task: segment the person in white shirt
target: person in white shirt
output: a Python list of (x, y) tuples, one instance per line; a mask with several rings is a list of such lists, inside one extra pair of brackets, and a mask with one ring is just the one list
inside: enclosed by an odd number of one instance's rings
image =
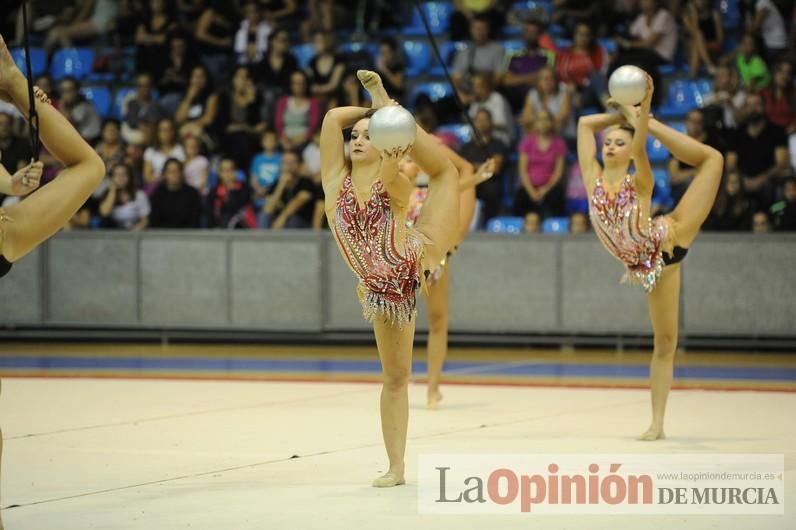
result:
[(494, 89), (494, 83), (492, 75), (488, 73), (477, 73), (472, 76), (473, 90), (468, 112), (473, 120), (480, 110), (485, 109), (489, 111), (493, 119), (494, 129), (494, 136), (506, 145), (510, 145), (515, 136), (515, 122), (511, 108), (506, 98)]
[(788, 39), (785, 23), (783, 17), (775, 3), (771, 0), (756, 0), (753, 2), (748, 2), (754, 4), (747, 14), (747, 28), (751, 33), (759, 34), (762, 38), (769, 53), (769, 59), (776, 59), (787, 49)]
[(244, 3), (243, 8), (244, 18), (235, 36), (234, 44), (234, 48), (237, 58), (239, 64), (255, 64), (260, 62), (266, 54), (268, 47), (268, 40), (272, 30), (271, 25), (263, 19), (261, 9), (257, 2), (253, 0), (249, 0)]

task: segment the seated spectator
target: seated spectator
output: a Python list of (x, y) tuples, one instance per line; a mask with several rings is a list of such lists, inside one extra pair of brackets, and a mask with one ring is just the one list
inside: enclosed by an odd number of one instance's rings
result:
[(323, 98), (329, 97), (339, 89), (345, 70), (345, 65), (341, 57), (334, 52), (334, 34), (324, 31), (316, 31), (313, 35), (313, 44), (317, 54), (309, 61), (308, 70), (311, 94)]
[(388, 94), (394, 99), (401, 101), (405, 95), (406, 85), (406, 78), (405, 74), (406, 62), (396, 41), (390, 37), (383, 37), (379, 46), (379, 53), (376, 62), (376, 71), (380, 74), (384, 86)]
[(508, 99), (515, 113), (520, 111), (528, 91), (536, 85), (538, 72), (546, 66), (553, 66), (555, 58), (555, 45), (550, 37), (544, 33), (544, 26), (539, 20), (531, 19), (524, 24), (523, 40), (526, 46), (524, 50), (516, 52), (508, 57), (498, 77), (498, 84)]
[(484, 20), (492, 34), (498, 34), (501, 30), (505, 22), (505, 15), (498, 0), (454, 0), (454, 5), (455, 9), (451, 16), (450, 25), (451, 40), (456, 41), (464, 40), (468, 38), (470, 24), (477, 18)]
[(574, 139), (576, 132), (574, 114), (571, 101), (573, 89), (569, 86), (556, 80), (553, 68), (545, 67), (539, 74), (536, 87), (529, 91), (525, 103), (521, 119), (525, 132), (534, 131), (534, 122), (538, 114), (545, 111), (553, 116), (553, 124), (555, 132), (567, 139)]
[(490, 157), (494, 157), (495, 161), (494, 176), (476, 187), (476, 196), (483, 204), (483, 224), (499, 214), (502, 202), (503, 192), (504, 172), (507, 148), (505, 144), (493, 135), (494, 127), (491, 114), (487, 109), (482, 109), (476, 113), (473, 123), (483, 145), (475, 137), (461, 147), (459, 154), (477, 168)]
[(271, 24), (264, 18), (261, 6), (254, 0), (246, 0), (243, 5), (243, 13), (244, 17), (235, 36), (234, 50), (239, 64), (256, 64), (263, 60), (268, 48), (269, 38), (272, 31)]
[(608, 63), (608, 55), (602, 47), (593, 37), (591, 26), (587, 23), (581, 21), (575, 28), (573, 43), (571, 47), (557, 53), (555, 63), (555, 71), (559, 80), (567, 85), (575, 85), (579, 91), (581, 107), (603, 105), (603, 101), (607, 98), (607, 89), (606, 74)]
[(151, 143), (154, 138), (154, 129), (159, 120), (166, 116), (154, 96), (152, 76), (146, 72), (138, 75), (136, 82), (136, 91), (130, 93), (123, 101), (121, 107), (123, 117), (122, 134), (125, 141), (131, 143)]
[(751, 212), (750, 205), (743, 188), (743, 180), (737, 171), (729, 171), (724, 174), (716, 200), (706, 223), (706, 229), (718, 231), (748, 231), (751, 227)]
[(9, 114), (4, 112), (0, 112), (0, 162), (11, 175), (29, 163), (32, 157), (31, 149), (29, 143), (14, 134), (14, 122), (13, 117)]
[(796, 92), (794, 88), (793, 65), (787, 61), (780, 61), (775, 65), (771, 85), (762, 91), (765, 104), (766, 114), (770, 122), (786, 130), (789, 135), (796, 134)]
[(478, 72), (488, 72), (497, 76), (501, 71), (505, 54), (503, 46), (499, 42), (491, 41), (489, 22), (486, 18), (476, 16), (472, 21), (470, 25), (471, 40), (466, 49), (458, 50), (455, 55), (451, 72), (452, 79), (457, 90), (466, 92), (470, 92), (469, 79), (472, 74)]
[(767, 211), (762, 210), (754, 213), (752, 219), (752, 232), (758, 234), (765, 233), (769, 233), (771, 230), (770, 220)]
[(102, 159), (108, 173), (117, 163), (122, 163), (124, 158), (125, 148), (121, 138), (119, 121), (114, 119), (106, 119), (102, 128), (101, 138), (95, 149)]
[[(704, 97), (705, 112), (709, 112), (714, 108), (721, 124), (726, 128), (736, 128), (745, 99), (745, 92), (740, 89), (736, 70), (727, 65), (718, 65), (714, 79), (712, 91)], [(710, 120), (709, 126), (716, 125), (716, 120)]]
[(783, 191), (783, 199), (773, 204), (770, 211), (775, 231), (796, 231), (796, 178), (790, 177), (785, 180)]
[(261, 102), (250, 74), (248, 67), (240, 65), (235, 70), (230, 89), (218, 96), (218, 109), (215, 126), (215, 133), (220, 139), (220, 146), (222, 151), (234, 159), (238, 167), (247, 167), (256, 149), (256, 139), (266, 128), (266, 124), (260, 114)]
[(116, 0), (80, 0), (75, 16), (69, 20), (57, 24), (49, 30), (44, 45), (45, 49), (51, 51), (57, 48), (68, 48), (73, 47), (75, 41), (87, 39), (113, 30), (120, 3)]
[(321, 170), (320, 141), (320, 130), (316, 130), (310, 143), (309, 142), (302, 152), (301, 161), (302, 159), (302, 166), (301, 173), (310, 177), (313, 181), (320, 184)]
[(271, 193), (266, 196), (263, 207), (258, 217), (258, 227), (263, 228), (277, 229), (290, 228), (308, 228), (312, 225), (315, 208), (314, 200), (315, 194), (315, 188), (312, 181), (300, 174), (300, 157), (295, 151), (286, 151), (283, 155), (282, 165), (279, 180)]
[(136, 71), (148, 73), (155, 77), (160, 77), (165, 69), (168, 55), (168, 34), (175, 29), (177, 24), (176, 15), (167, 0), (149, 0), (147, 7), (143, 12), (143, 16), (138, 21), (134, 40), (136, 51)]
[(128, 230), (140, 230), (147, 227), (150, 210), (150, 203), (145, 193), (138, 188), (128, 166), (124, 164), (117, 164), (112, 171), (107, 192), (100, 204), (99, 212), (103, 219), (103, 226), (110, 228), (120, 228)]
[(716, 66), (715, 60), (721, 52), (724, 38), (722, 21), (720, 12), (711, 6), (710, 0), (693, 0), (686, 5), (683, 20), (688, 40), (688, 47), (689, 75), (693, 79), (699, 75), (700, 66), (704, 64), (711, 76), (715, 74)]
[(571, 165), (568, 172), (566, 192), (565, 191), (566, 205), (566, 211), (571, 214), (576, 213), (588, 213), (588, 195), (583, 180), (582, 172), (578, 161), (574, 161)]
[(83, 230), (87, 230), (91, 228), (92, 210), (97, 208), (91, 204), (97, 202), (92, 197), (85, 203), (84, 203), (63, 228), (63, 231)]
[(558, 185), (563, 174), (567, 149), (564, 140), (555, 133), (552, 116), (549, 112), (543, 111), (538, 114), (534, 123), (534, 132), (525, 137), (520, 144), (518, 168), (521, 185), (516, 192), (514, 204), (514, 215), (524, 217), (531, 213), (536, 213), (543, 217), (563, 215), (564, 210), (563, 197), (563, 187)]
[(234, 3), (227, 0), (210, 0), (199, 18), (195, 27), (194, 38), (197, 44), (201, 60), (208, 68), (208, 75), (212, 75), (216, 83), (220, 84), (227, 80), (230, 66), (234, 59), (234, 39), (238, 24), (238, 14)]
[(250, 182), (254, 195), (255, 205), (259, 210), (262, 206), (265, 196), (273, 190), (278, 180), (282, 164), (282, 154), (279, 150), (279, 146), (277, 134), (273, 131), (266, 131), (261, 136), (261, 141), (262, 151), (253, 157), (250, 169)]
[(285, 151), (300, 148), (309, 140), (320, 125), (322, 108), (320, 100), (309, 95), (307, 76), (298, 70), (291, 75), (291, 90), (290, 95), (281, 97), (277, 103), (275, 118), (275, 125), (282, 147)]
[(203, 146), (199, 139), (195, 137), (189, 136), (184, 141), (185, 158), (184, 173), (186, 183), (196, 189), (202, 197), (206, 196), (208, 192), (209, 161), (203, 153)]
[(234, 160), (228, 157), (223, 157), (219, 164), (219, 178), (215, 188), (211, 190), (206, 199), (206, 210), (208, 214), (208, 225), (212, 228), (252, 228), (256, 226), (256, 220), (251, 204), (251, 191), (245, 179), (238, 181), (237, 170)]
[(575, 213), (570, 216), (570, 233), (575, 234), (581, 234), (585, 233), (589, 231), (589, 227), (588, 216), (584, 213)]
[(163, 180), (154, 191), (150, 199), (151, 207), (148, 224), (150, 228), (176, 229), (191, 228), (199, 228), (202, 214), (202, 202), (199, 192), (193, 187), (186, 183), (183, 171), (183, 165), (181, 161), (172, 158), (166, 161), (163, 172)]
[(283, 28), (276, 28), (269, 36), (269, 42), (267, 52), (261, 61), (253, 71), (256, 82), (264, 87), (265, 91), (269, 93), (269, 100), (275, 100), (276, 97), (289, 93), (290, 85), (290, 78), (292, 73), (299, 70), (298, 62), (290, 49), (289, 32)]
[[(631, 25), (629, 31), (631, 39), (620, 37), (616, 39), (620, 49), (616, 59), (609, 70), (608, 75), (620, 66), (630, 64), (640, 67), (650, 74), (656, 87), (662, 87), (658, 70), (659, 65), (671, 63), (674, 58), (677, 46), (678, 32), (676, 21), (669, 11), (661, 7), (659, 0), (640, 0), (640, 12)], [(659, 89), (653, 93), (653, 106), (658, 106), (663, 91)]]
[(787, 50), (788, 38), (784, 18), (775, 1), (771, 0), (745, 0), (748, 11), (747, 31), (753, 35), (760, 37), (764, 42), (768, 58), (773, 61), (782, 57)]
[(202, 65), (197, 65), (192, 71), (188, 90), (178, 107), (175, 117), (176, 124), (180, 127), (181, 136), (190, 135), (201, 137), (215, 121), (218, 108), (218, 97), (214, 92), (208, 70)]
[(144, 153), (145, 149), (143, 145), (128, 143), (126, 146), (124, 158), (123, 162), (129, 169), (133, 178), (137, 185), (143, 184), (144, 180)]
[(370, 107), (370, 102), (367, 98), (355, 71), (347, 71), (343, 78), (340, 87), (337, 92), (330, 97), (328, 107), (333, 108), (343, 106)]
[[(713, 147), (722, 153), (726, 152), (727, 148), (723, 138), (712, 129), (706, 128), (702, 111), (699, 109), (694, 109), (689, 112), (686, 119), (686, 133), (691, 137), (706, 145)], [(668, 166), (670, 177), (671, 197), (673, 201), (673, 206), (677, 205), (696, 174), (696, 168), (671, 156)]]
[(515, 134), (515, 120), (508, 102), (500, 93), (494, 90), (492, 74), (487, 73), (477, 73), (472, 76), (473, 93), (471, 97), (467, 97), (462, 101), (469, 104), (468, 114), (474, 119), (476, 115), (482, 109), (488, 110), (492, 119), (494, 137), (503, 142), (506, 147), (512, 144)]
[(742, 37), (736, 58), (736, 66), (740, 75), (741, 81), (744, 88), (749, 91), (758, 91), (763, 89), (769, 85), (771, 80), (770, 74), (767, 66), (762, 56), (758, 54), (756, 40), (754, 35), (747, 33)]
[(144, 160), (143, 169), (143, 174), (145, 186), (150, 190), (154, 189), (154, 185), (158, 183), (162, 176), (162, 171), (166, 161), (171, 158), (175, 158), (181, 161), (185, 161), (185, 153), (183, 148), (178, 142), (175, 130), (174, 123), (168, 119), (161, 119), (157, 126), (156, 138), (154, 144), (146, 149), (143, 156)]
[(193, 69), (196, 65), (196, 59), (189, 52), (189, 37), (183, 33), (177, 32), (170, 36), (168, 43), (168, 51), (164, 58), (165, 63), (163, 74), (159, 79), (160, 105), (169, 116), (174, 115), (181, 100), (188, 87)]
[(751, 93), (746, 96), (744, 111), (745, 122), (739, 126), (729, 148), (726, 163), (729, 170), (737, 169), (744, 180), (744, 187), (748, 197), (753, 203), (753, 209), (768, 209), (773, 199), (778, 180), (787, 177), (791, 171), (788, 153), (788, 140), (784, 129), (773, 124), (766, 118), (763, 97), (759, 94)]
[(59, 103), (61, 112), (66, 116), (83, 138), (92, 143), (99, 138), (101, 131), (102, 121), (94, 105), (84, 97), (80, 91), (80, 86), (77, 80), (71, 77), (65, 77), (60, 83), (59, 87), (60, 99)]

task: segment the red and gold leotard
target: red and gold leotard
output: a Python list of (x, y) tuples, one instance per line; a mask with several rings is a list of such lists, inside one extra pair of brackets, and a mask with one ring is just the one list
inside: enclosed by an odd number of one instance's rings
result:
[(648, 293), (653, 290), (664, 266), (662, 252), (667, 233), (667, 223), (663, 217), (649, 218), (643, 219), (641, 209), (636, 191), (629, 176), (624, 179), (618, 191), (614, 195), (605, 189), (602, 178), (598, 175), (589, 208), (590, 218), (596, 234), (604, 245), (615, 257), (626, 265), (627, 271), (623, 278), (623, 282), (641, 284)]
[(410, 321), (416, 310), (416, 291), (420, 285), (419, 271), (424, 241), (414, 231), (403, 226), (405, 219), (396, 219), (391, 207), (391, 200), (379, 179), (372, 184), (368, 202), (362, 207), (358, 204), (350, 174), (345, 177), (338, 197), (333, 229), (340, 250), (349, 266), (359, 279), (357, 291), (363, 307), (363, 315), (370, 323), (376, 318), (383, 318), (393, 323), (403, 324)]

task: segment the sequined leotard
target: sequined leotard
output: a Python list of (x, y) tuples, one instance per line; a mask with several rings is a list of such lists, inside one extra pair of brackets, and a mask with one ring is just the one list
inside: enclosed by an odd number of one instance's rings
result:
[(340, 249), (349, 266), (359, 279), (357, 292), (363, 307), (363, 316), (371, 323), (376, 318), (383, 318), (393, 323), (403, 324), (410, 321), (416, 310), (416, 291), (420, 284), (419, 270), (423, 247), (423, 239), (412, 230), (399, 225), (403, 220), (396, 219), (391, 209), (391, 200), (379, 179), (373, 183), (369, 200), (363, 208), (358, 205), (350, 173), (345, 178), (338, 197), (333, 228)]
[[(413, 228), (417, 222), (428, 194), (428, 187), (424, 186), (416, 186), (410, 197), (407, 212), (406, 227)], [(441, 278), (445, 270), (445, 266), (451, 253), (449, 252), (447, 256), (430, 272), (426, 279), (427, 286), (432, 286)]]
[(618, 259), (626, 265), (627, 271), (623, 278), (623, 282), (641, 284), (648, 293), (653, 290), (664, 266), (662, 252), (667, 233), (667, 225), (663, 217), (658, 217), (654, 220), (643, 217), (637, 194), (629, 175), (624, 179), (618, 191), (614, 194), (607, 192), (602, 179), (598, 175), (590, 204), (589, 213), (594, 230), (606, 248)]

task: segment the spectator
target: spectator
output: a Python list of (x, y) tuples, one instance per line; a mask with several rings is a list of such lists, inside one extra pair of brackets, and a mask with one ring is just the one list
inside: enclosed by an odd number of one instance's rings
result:
[(396, 41), (390, 37), (383, 37), (379, 46), (379, 53), (376, 62), (376, 71), (380, 74), (385, 89), (390, 96), (398, 101), (402, 100), (405, 94), (406, 84), (406, 78), (405, 74), (406, 64), (403, 56)]
[(200, 193), (202, 197), (206, 196), (208, 192), (208, 176), (209, 162), (202, 151), (203, 147), (199, 139), (190, 135), (184, 141), (184, 148), (186, 156), (184, 170), (185, 180), (187, 184), (193, 187)]
[[(620, 37), (616, 39), (620, 49), (617, 57), (609, 71), (609, 75), (617, 68), (622, 65), (631, 64), (640, 67), (649, 73), (652, 77), (656, 87), (663, 87), (657, 70), (660, 65), (671, 63), (674, 58), (677, 46), (678, 32), (676, 21), (669, 11), (659, 6), (659, 0), (641, 0), (640, 5), (641, 11), (631, 25), (629, 31), (631, 39)], [(661, 90), (656, 90), (653, 96), (653, 106), (657, 106), (660, 100)]]
[(746, 96), (744, 111), (745, 121), (738, 129), (727, 157), (727, 165), (730, 170), (737, 168), (744, 180), (744, 187), (755, 209), (767, 209), (773, 198), (777, 178), (784, 178), (790, 174), (790, 166), (788, 154), (788, 139), (783, 129), (769, 122), (765, 115), (764, 102), (760, 94), (751, 93)]
[(683, 17), (684, 27), (687, 33), (688, 43), (689, 76), (693, 79), (699, 75), (699, 70), (701, 65), (705, 66), (710, 75), (715, 75), (716, 66), (715, 60), (722, 50), (724, 36), (720, 12), (711, 6), (710, 0), (693, 0), (687, 4)]
[(476, 114), (483, 109), (488, 110), (492, 118), (494, 137), (503, 142), (506, 147), (512, 144), (515, 134), (515, 121), (509, 103), (501, 94), (494, 90), (492, 74), (487, 73), (478, 73), (472, 76), (473, 90), (473, 98), (466, 98), (465, 102), (470, 102), (468, 112), (471, 118), (475, 118)]
[(790, 177), (785, 180), (783, 192), (783, 200), (776, 202), (771, 209), (771, 215), (775, 230), (780, 231), (796, 231), (796, 178)]
[(495, 158), (495, 168), (493, 177), (477, 186), (476, 193), (478, 199), (483, 202), (483, 222), (485, 223), (499, 214), (502, 202), (504, 176), (503, 172), (505, 165), (507, 146), (493, 135), (494, 127), (491, 115), (488, 109), (481, 109), (476, 114), (473, 121), (477, 132), (483, 145), (475, 138), (464, 144), (460, 151), (461, 156), (477, 167), (484, 163), (491, 156)]
[(457, 90), (465, 92), (470, 92), (469, 77), (476, 72), (489, 72), (495, 75), (499, 74), (502, 66), (505, 52), (501, 44), (490, 39), (489, 21), (482, 17), (475, 17), (470, 24), (471, 41), (465, 49), (457, 50), (451, 71), (452, 79)]
[(168, 119), (163, 119), (158, 122), (157, 128), (156, 139), (153, 146), (147, 148), (144, 153), (144, 157), (143, 173), (145, 186), (149, 189), (154, 189), (154, 185), (160, 181), (164, 165), (167, 160), (171, 158), (175, 158), (181, 161), (185, 161), (185, 153), (183, 147), (178, 143), (176, 135), (174, 123)]
[[(310, 143), (306, 146), (302, 152), (302, 166), (301, 173), (309, 177), (318, 187), (321, 183), (321, 167), (320, 144), (320, 130), (316, 130)], [(321, 193), (322, 195), (322, 188), (320, 188)]]
[(180, 129), (180, 135), (193, 135), (201, 137), (205, 132), (215, 121), (218, 108), (218, 96), (213, 92), (213, 88), (207, 68), (202, 65), (197, 65), (192, 71), (189, 86), (186, 94), (180, 103), (175, 116), (175, 120)]
[(518, 170), (521, 184), (515, 196), (514, 207), (514, 215), (526, 217), (530, 213), (536, 213), (543, 217), (562, 215), (564, 209), (562, 187), (558, 185), (563, 174), (567, 148), (564, 140), (555, 133), (552, 115), (545, 110), (538, 114), (534, 123), (534, 132), (524, 138), (519, 147), (519, 155)]
[(90, 38), (107, 32), (113, 29), (118, 11), (119, 4), (118, 0), (81, 0), (75, 15), (71, 20), (56, 25), (49, 30), (44, 46), (47, 50), (51, 51), (57, 48), (68, 48), (73, 46), (74, 41)]
[(115, 165), (123, 162), (125, 149), (121, 139), (120, 128), (120, 124), (118, 120), (112, 119), (106, 119), (102, 128), (101, 139), (95, 148), (96, 151), (102, 159), (108, 173), (110, 172)]
[(588, 195), (583, 180), (582, 172), (578, 161), (574, 161), (571, 165), (568, 172), (566, 192), (565, 191), (566, 203), (566, 211), (571, 214), (576, 213), (588, 213)]
[(273, 191), (265, 198), (265, 202), (258, 219), (258, 227), (263, 228), (277, 229), (290, 228), (309, 228), (312, 224), (315, 207), (314, 201), (315, 191), (312, 181), (300, 174), (300, 157), (295, 151), (286, 151), (283, 156), (280, 177)]
[(215, 187), (207, 196), (208, 225), (212, 228), (252, 228), (257, 225), (250, 203), (251, 191), (246, 181), (237, 179), (237, 170), (234, 160), (228, 157), (223, 157), (219, 164), (219, 180)]
[(282, 154), (279, 150), (278, 137), (274, 131), (266, 131), (261, 136), (261, 140), (262, 152), (255, 155), (252, 161), (250, 169), (250, 183), (254, 194), (255, 206), (260, 209), (266, 195), (272, 191), (278, 180), (281, 169), (282, 161)]
[(136, 71), (149, 73), (158, 78), (164, 73), (168, 56), (168, 34), (176, 28), (176, 16), (168, 0), (149, 0), (147, 9), (144, 10), (143, 16), (138, 22), (134, 40), (136, 47)]
[(788, 37), (784, 19), (776, 4), (773, 0), (744, 0), (748, 6), (747, 17), (747, 31), (753, 35), (758, 36), (764, 41), (769, 60), (777, 60), (783, 56), (788, 44)]
[(709, 120), (709, 125), (714, 126), (718, 120), (726, 128), (735, 128), (745, 99), (745, 92), (739, 89), (738, 79), (736, 70), (727, 65), (718, 65), (714, 79), (712, 91), (704, 97), (704, 112), (717, 111), (711, 115), (716, 115), (717, 120)]
[(124, 163), (129, 169), (133, 178), (137, 185), (144, 183), (144, 146), (140, 144), (127, 143), (125, 151)]
[(221, 150), (234, 159), (238, 167), (247, 167), (256, 148), (256, 137), (267, 128), (260, 115), (261, 103), (249, 71), (248, 67), (240, 65), (236, 68), (229, 91), (225, 91), (218, 98), (218, 109), (215, 126), (216, 132), (220, 139)]
[(558, 79), (565, 84), (575, 85), (580, 93), (581, 106), (595, 106), (602, 105), (607, 95), (606, 73), (608, 62), (608, 55), (599, 43), (594, 39), (591, 27), (588, 23), (581, 22), (576, 25), (572, 46), (557, 53), (555, 63), (555, 69)]
[(136, 91), (130, 93), (121, 104), (124, 123), (122, 127), (122, 136), (126, 142), (150, 144), (153, 139), (155, 126), (161, 118), (166, 116), (154, 96), (152, 76), (146, 72), (138, 75), (136, 82)]
[(9, 114), (4, 112), (0, 112), (0, 161), (7, 171), (12, 174), (28, 164), (32, 157), (31, 149), (28, 143), (24, 140), (14, 135), (13, 128), (13, 117)]
[(275, 119), (275, 125), (284, 151), (300, 148), (312, 137), (315, 130), (319, 128), (321, 117), (321, 104), (318, 99), (309, 95), (307, 76), (298, 70), (291, 75), (291, 90), (290, 95), (281, 97), (277, 103)]
[(752, 91), (758, 91), (768, 86), (771, 80), (767, 65), (762, 57), (758, 54), (756, 40), (754, 35), (747, 33), (742, 38), (738, 51), (736, 59), (736, 66), (740, 75), (743, 87)]
[(111, 228), (120, 228), (128, 230), (140, 230), (146, 228), (150, 211), (150, 205), (145, 193), (138, 188), (132, 175), (129, 167), (124, 164), (118, 164), (112, 169), (108, 190), (100, 205), (99, 211), (104, 221), (104, 226)]
[(539, 233), (541, 229), (541, 217), (538, 213), (534, 212), (528, 212), (524, 217), (524, 224), (523, 231), (526, 233)]
[(557, 82), (552, 68), (546, 66), (539, 74), (536, 87), (528, 93), (522, 113), (522, 124), (525, 131), (534, 131), (534, 122), (538, 114), (545, 110), (553, 116), (554, 130), (560, 135), (568, 139), (573, 139), (575, 135), (575, 123), (571, 100), (573, 89), (565, 84)]
[(532, 19), (525, 23), (523, 37), (526, 48), (513, 54), (504, 62), (505, 66), (499, 75), (498, 83), (507, 97), (515, 113), (520, 111), (529, 90), (536, 84), (538, 72), (546, 66), (553, 66), (555, 58), (555, 45), (550, 37), (544, 33), (544, 26), (541, 22)]
[(290, 77), (292, 73), (299, 70), (298, 62), (290, 49), (289, 32), (283, 28), (276, 28), (270, 36), (267, 53), (254, 70), (255, 79), (258, 84), (262, 85), (269, 94), (271, 99), (289, 92), (290, 84)]
[(768, 214), (765, 210), (761, 210), (754, 213), (752, 220), (752, 232), (757, 234), (764, 233), (769, 233), (771, 230), (770, 222)]
[[(687, 114), (686, 121), (686, 133), (691, 137), (704, 144), (713, 147), (723, 154), (727, 150), (726, 145), (723, 139), (711, 129), (705, 127), (704, 117), (701, 109), (693, 109)], [(696, 174), (697, 172), (696, 168), (671, 156), (668, 165), (668, 170), (670, 175), (671, 195), (673, 206), (677, 205)]]
[(574, 213), (570, 216), (570, 233), (575, 234), (581, 234), (585, 233), (589, 231), (589, 224), (587, 214), (580, 212)]
[(160, 99), (159, 103), (169, 117), (174, 115), (181, 100), (188, 87), (192, 71), (197, 62), (189, 52), (189, 37), (182, 33), (178, 32), (169, 37), (168, 51), (165, 57), (165, 68), (159, 83)]
[(83, 204), (64, 227), (63, 231), (82, 230), (86, 230), (91, 228), (92, 210), (96, 210), (95, 199), (90, 198), (87, 202)]
[(370, 102), (365, 95), (361, 84), (357, 76), (355, 71), (347, 71), (343, 78), (340, 87), (337, 92), (333, 95), (329, 101), (329, 108), (333, 108), (343, 106), (370, 107)]
[(151, 198), (151, 212), (149, 216), (149, 227), (169, 229), (199, 228), (202, 214), (202, 204), (199, 192), (193, 187), (186, 183), (183, 171), (183, 165), (181, 161), (172, 158), (166, 161), (163, 172), (163, 180), (154, 191)]
[(751, 214), (750, 205), (743, 188), (743, 180), (737, 171), (726, 171), (723, 178), (716, 201), (706, 223), (706, 228), (710, 230), (723, 231), (748, 231), (751, 227)]
[(796, 89), (794, 89), (793, 66), (789, 61), (780, 61), (775, 65), (771, 85), (762, 91), (765, 104), (766, 114), (770, 122), (785, 129), (788, 134), (792, 135), (796, 133)]
[(454, 0), (454, 4), (455, 10), (452, 14), (450, 24), (451, 40), (455, 41), (459, 41), (467, 39), (470, 25), (476, 19), (482, 19), (488, 26), (489, 31), (493, 34), (497, 34), (501, 31), (502, 27), (505, 22), (505, 15), (501, 9), (500, 2), (496, 0)]
[(261, 6), (254, 0), (246, 0), (243, 5), (243, 12), (244, 18), (235, 36), (234, 50), (237, 55), (238, 64), (255, 64), (262, 61), (267, 51), (272, 28), (270, 23), (264, 19)]
[(234, 3), (226, 0), (210, 0), (201, 15), (195, 27), (195, 40), (198, 46), (202, 61), (207, 67), (217, 83), (221, 83), (228, 79), (228, 72), (234, 53), (233, 47), (235, 34), (237, 26), (237, 15)]
[(332, 33), (323, 31), (316, 31), (313, 35), (313, 42), (316, 52), (315, 56), (309, 61), (308, 71), (311, 88), (311, 92), (314, 96), (327, 97), (335, 93), (338, 89), (345, 71), (345, 66), (341, 57), (334, 53), (333, 41), (334, 37)]
[(59, 87), (60, 97), (60, 110), (65, 115), (78, 131), (82, 137), (91, 143), (97, 140), (101, 132), (102, 121), (93, 104), (86, 99), (80, 92), (80, 86), (77, 80), (71, 77), (65, 77), (60, 83)]

